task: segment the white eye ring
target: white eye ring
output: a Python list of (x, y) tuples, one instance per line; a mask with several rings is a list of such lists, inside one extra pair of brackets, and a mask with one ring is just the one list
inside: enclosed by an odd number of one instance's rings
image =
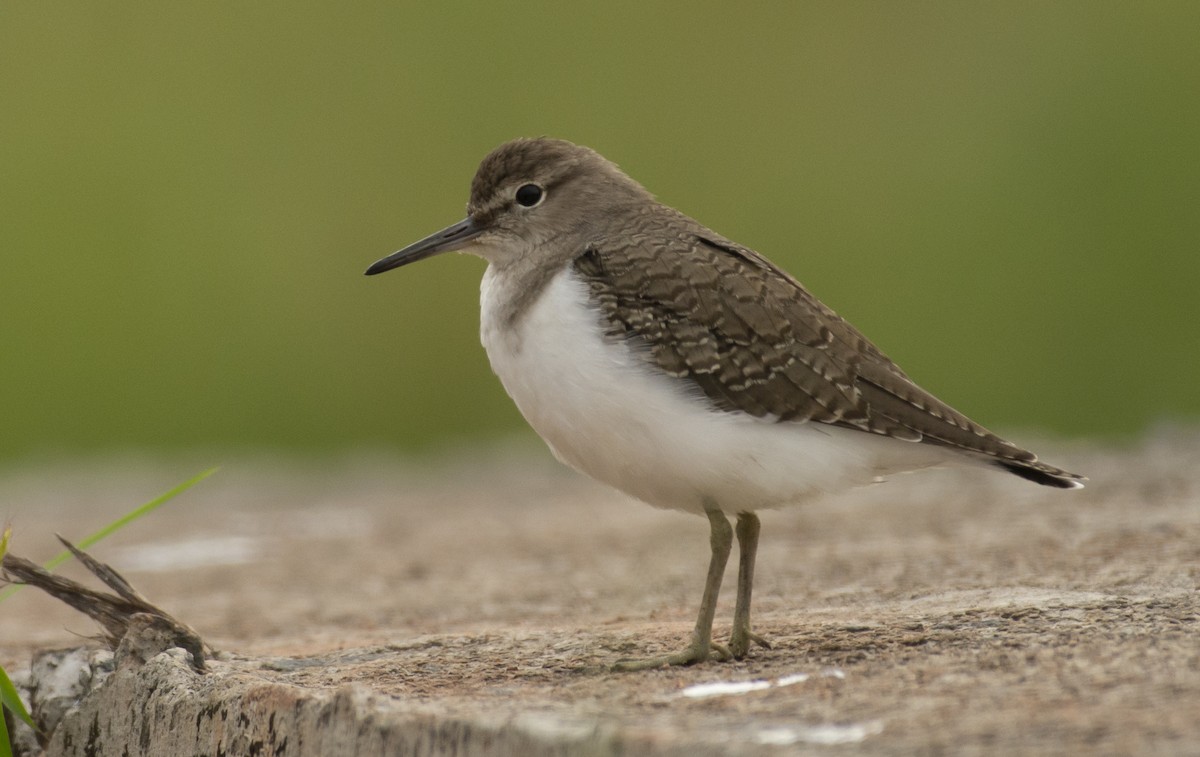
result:
[(522, 185), (516, 190), (515, 199), (518, 205), (525, 208), (537, 207), (544, 199), (546, 194), (544, 189), (539, 185), (531, 183), (527, 183)]

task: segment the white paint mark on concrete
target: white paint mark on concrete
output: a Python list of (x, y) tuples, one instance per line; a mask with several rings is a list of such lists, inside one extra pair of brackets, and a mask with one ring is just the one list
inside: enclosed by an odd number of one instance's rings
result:
[[(795, 673), (782, 676), (772, 680), (766, 680), (760, 679), (748, 681), (722, 681), (697, 684), (684, 688), (680, 693), (683, 697), (694, 698), (702, 698), (714, 696), (736, 695), (773, 688), (785, 687), (805, 682), (809, 680), (811, 676), (807, 673)], [(835, 669), (827, 669), (821, 673), (822, 677), (832, 677), (844, 679), (845, 675), (842, 671)]]
[(738, 682), (715, 682), (691, 685), (682, 690), (682, 696), (693, 698), (702, 698), (714, 696), (742, 694), (766, 689), (771, 687), (771, 682), (762, 680)]

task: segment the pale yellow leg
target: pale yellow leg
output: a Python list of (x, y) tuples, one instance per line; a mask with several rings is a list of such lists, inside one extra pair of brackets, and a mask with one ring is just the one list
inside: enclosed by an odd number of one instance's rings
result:
[(750, 612), (754, 570), (760, 526), (759, 518), (752, 512), (743, 512), (738, 515), (736, 530), (739, 547), (739, 570), (734, 618), (729, 650), (732, 657), (739, 660), (745, 657), (752, 641), (766, 648), (770, 648), (769, 642), (751, 631)]
[(729, 521), (720, 510), (711, 509), (706, 512), (710, 523), (710, 535), (711, 557), (699, 613), (690, 644), (678, 653), (646, 659), (619, 660), (612, 668), (616, 671), (632, 671), (650, 669), (665, 666), (688, 665), (707, 660), (714, 651), (719, 659), (729, 659), (730, 653), (725, 648), (712, 642), (712, 629), (718, 596), (724, 572), (732, 546), (733, 534)]

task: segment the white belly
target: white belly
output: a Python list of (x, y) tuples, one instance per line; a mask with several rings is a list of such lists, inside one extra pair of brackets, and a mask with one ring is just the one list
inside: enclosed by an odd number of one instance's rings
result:
[(937, 465), (948, 458), (939, 448), (813, 423), (776, 423), (737, 413), (713, 411), (703, 397), (689, 394), (687, 382), (658, 373), (625, 345), (604, 340), (598, 314), (586, 306), (586, 288), (566, 269), (556, 276), (513, 331), (495, 328), (495, 303), (505, 297), (505, 283), (489, 266), (481, 286), (481, 337), (493, 369), (525, 418), (564, 464), (655, 506), (702, 512), (707, 501), (730, 513), (788, 505), (818, 494), (869, 483), (879, 475)]

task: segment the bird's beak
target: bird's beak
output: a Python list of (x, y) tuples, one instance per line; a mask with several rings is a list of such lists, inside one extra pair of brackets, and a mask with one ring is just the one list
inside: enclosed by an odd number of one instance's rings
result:
[(472, 217), (467, 218), (387, 256), (373, 263), (366, 271), (365, 275), (374, 275), (442, 253), (462, 249), (482, 233), (484, 229), (477, 225)]

